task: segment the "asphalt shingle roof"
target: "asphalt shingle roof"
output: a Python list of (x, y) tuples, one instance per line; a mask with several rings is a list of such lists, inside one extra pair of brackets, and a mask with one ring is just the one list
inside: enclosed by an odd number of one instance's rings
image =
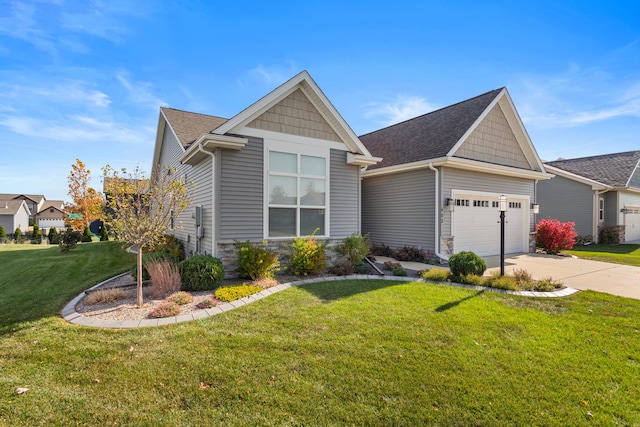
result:
[(374, 157), (382, 157), (383, 161), (368, 169), (374, 169), (436, 158), (445, 156), (467, 131), (504, 88), (499, 88), (467, 100), (358, 137)]
[(196, 113), (164, 107), (160, 107), (184, 148), (186, 148), (199, 137), (205, 133), (209, 133), (229, 120), (219, 117)]
[(548, 162), (546, 164), (589, 179), (614, 187), (625, 187), (629, 179), (633, 173), (640, 160), (640, 151), (625, 152), (571, 159), (566, 159)]

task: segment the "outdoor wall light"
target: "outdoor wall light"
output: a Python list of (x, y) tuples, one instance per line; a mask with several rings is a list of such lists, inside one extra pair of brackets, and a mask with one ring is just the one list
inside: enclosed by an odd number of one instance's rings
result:
[(531, 203), (531, 208), (534, 214), (539, 214), (539, 204), (534, 204), (536, 203), (532, 204)]
[(451, 213), (452, 211), (453, 213), (455, 206), (455, 199), (451, 198), (446, 198), (445, 205)]

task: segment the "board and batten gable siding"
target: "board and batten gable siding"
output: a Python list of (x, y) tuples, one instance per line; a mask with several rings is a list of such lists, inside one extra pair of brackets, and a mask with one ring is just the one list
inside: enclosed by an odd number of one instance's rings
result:
[(435, 251), (435, 229), (434, 225), (435, 193), (434, 172), (426, 169), (415, 170), (386, 175), (369, 177), (362, 181), (362, 234), (369, 234), (372, 244), (383, 244), (393, 248), (398, 248), (406, 245), (413, 246), (425, 251)]
[[(534, 200), (535, 190), (534, 181), (529, 179), (518, 178), (484, 173), (453, 168), (441, 168), (442, 195), (443, 199), (451, 196), (452, 190), (481, 192), (486, 193), (529, 196), (531, 202)], [(452, 219), (452, 215), (446, 212), (443, 216), (441, 232), (443, 236), (451, 235)], [(529, 228), (531, 232), (535, 228), (533, 214), (531, 214)]]
[(591, 186), (557, 175), (555, 177), (548, 180), (539, 181), (537, 185), (537, 199), (539, 206), (539, 210), (538, 219), (557, 219), (561, 222), (567, 222), (571, 221), (575, 223), (575, 231), (580, 235), (584, 236), (593, 234), (593, 196), (594, 192)]
[(360, 233), (359, 213), (360, 211), (360, 166), (347, 165), (347, 152), (339, 150), (332, 149), (330, 153), (330, 201), (329, 205), (330, 213), (330, 236), (337, 238), (346, 237), (354, 233)]
[(219, 218), (217, 234), (219, 241), (242, 240), (262, 240), (264, 231), (264, 206), (263, 202), (264, 194), (264, 173), (263, 148), (264, 144), (262, 139), (250, 137), (246, 146), (241, 150), (220, 150), (220, 161), (217, 169), (218, 191), (218, 205)]
[[(211, 193), (212, 178), (211, 173), (211, 158), (209, 157), (195, 166), (181, 164), (179, 158), (183, 153), (183, 149), (168, 125), (165, 125), (164, 137), (160, 155), (160, 167), (172, 167), (176, 169), (175, 177), (186, 178), (187, 184), (190, 188), (190, 206), (176, 218), (174, 222), (175, 228), (167, 230), (168, 234), (173, 234), (183, 242), (186, 256), (190, 256), (200, 253), (212, 254), (212, 245), (210, 236), (213, 218), (212, 212)], [(203, 207), (202, 225), (205, 233), (200, 241), (196, 238), (195, 217), (195, 206)]]

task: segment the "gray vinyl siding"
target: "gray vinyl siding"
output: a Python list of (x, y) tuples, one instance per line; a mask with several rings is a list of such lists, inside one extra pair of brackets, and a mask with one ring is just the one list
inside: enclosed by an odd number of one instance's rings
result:
[(217, 170), (219, 182), (219, 198), (218, 209), (220, 221), (219, 220), (218, 240), (222, 241), (237, 240), (259, 240), (264, 238), (264, 206), (263, 202), (264, 194), (263, 180), (264, 182), (263, 139), (249, 138), (248, 144), (241, 150), (220, 150), (220, 162)]
[(560, 176), (556, 176), (549, 180), (539, 181), (537, 187), (538, 202), (540, 206), (540, 212), (537, 219), (545, 219), (550, 218), (557, 219), (562, 222), (574, 221), (575, 225), (575, 229), (578, 234), (584, 236), (593, 234), (593, 191), (589, 185), (583, 184)]
[(347, 152), (338, 150), (331, 150), (330, 157), (330, 202), (329, 206), (330, 212), (330, 235), (337, 238), (349, 236), (354, 233), (360, 232), (359, 216), (360, 208), (360, 167), (346, 164)]
[[(213, 225), (213, 216), (211, 198), (212, 190), (211, 161), (210, 157), (195, 166), (181, 164), (178, 159), (184, 152), (181, 145), (177, 140), (167, 124), (164, 133), (164, 138), (160, 155), (160, 167), (168, 166), (176, 168), (176, 176), (180, 178), (186, 177), (187, 182), (191, 189), (191, 196), (190, 205), (174, 222), (175, 228), (167, 231), (180, 239), (184, 244), (186, 256), (190, 256), (200, 253), (212, 254), (212, 246), (211, 233)], [(198, 241), (196, 234), (194, 215), (196, 206), (203, 207), (203, 219), (204, 237)], [(192, 183), (195, 188), (191, 187)]]
[[(452, 190), (471, 191), (499, 194), (509, 194), (529, 196), (531, 202), (535, 201), (535, 189), (534, 180), (528, 179), (518, 178), (450, 168), (441, 168), (442, 192), (443, 200), (451, 196)], [(451, 215), (444, 214), (442, 221), (442, 236), (447, 236), (451, 235)], [(535, 216), (531, 213), (530, 218), (529, 231), (534, 230), (535, 226), (533, 217)]]
[(435, 251), (434, 204), (435, 193), (434, 172), (423, 169), (412, 171), (366, 178), (362, 182), (362, 234), (369, 234), (372, 244), (382, 244), (395, 248), (407, 245), (414, 246), (422, 250)]

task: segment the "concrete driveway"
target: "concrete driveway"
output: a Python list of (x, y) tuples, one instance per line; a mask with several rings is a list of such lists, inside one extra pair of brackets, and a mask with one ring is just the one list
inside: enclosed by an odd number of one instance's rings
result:
[[(534, 279), (549, 277), (560, 281), (567, 286), (582, 290), (593, 290), (630, 298), (640, 299), (640, 267), (629, 266), (582, 259), (541, 254), (510, 254), (505, 256), (505, 274), (509, 274), (515, 269), (524, 269), (532, 275)], [(500, 270), (500, 256), (493, 256), (484, 258), (488, 268), (486, 275)]]

